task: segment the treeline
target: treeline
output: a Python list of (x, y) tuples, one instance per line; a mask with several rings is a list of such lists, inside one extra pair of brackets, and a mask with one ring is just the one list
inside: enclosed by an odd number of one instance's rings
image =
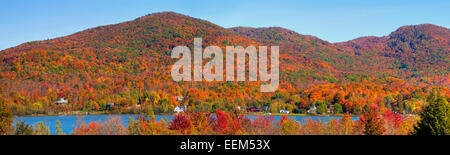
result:
[[(404, 82), (396, 81), (389, 84), (375, 84), (363, 82), (355, 82), (344, 84), (322, 84), (296, 90), (288, 85), (282, 85), (278, 92), (265, 94), (258, 92), (258, 83), (212, 83), (186, 84), (170, 84), (162, 86), (148, 80), (130, 83), (127, 87), (131, 87), (115, 93), (107, 93), (117, 87), (101, 89), (90, 88), (86, 89), (80, 88), (76, 90), (58, 89), (50, 87), (44, 92), (45, 96), (38, 96), (29, 94), (24, 91), (0, 95), (1, 99), (5, 101), (14, 115), (34, 115), (39, 114), (56, 115), (60, 113), (75, 112), (109, 113), (122, 114), (139, 114), (145, 111), (151, 105), (156, 114), (173, 114), (175, 107), (180, 106), (187, 106), (187, 112), (213, 112), (217, 110), (228, 111), (238, 110), (245, 111), (252, 111), (249, 109), (263, 109), (262, 112), (279, 113), (281, 109), (293, 113), (315, 115), (319, 114), (332, 115), (340, 115), (348, 113), (352, 115), (360, 115), (371, 106), (377, 106), (382, 112), (391, 111), (402, 114), (419, 114), (426, 102), (426, 98), (434, 89), (438, 89), (444, 97), (448, 98), (448, 87), (428, 87), (412, 86)], [(55, 103), (58, 98), (66, 98), (69, 103), (61, 105)]]
[[(362, 112), (358, 120), (353, 121), (349, 114), (345, 114), (341, 119), (334, 119), (327, 122), (315, 121), (311, 119), (306, 119), (301, 121), (297, 121), (285, 115), (279, 120), (275, 120), (273, 116), (268, 116), (260, 115), (253, 119), (250, 119), (238, 111), (225, 112), (220, 110), (216, 110), (215, 117), (210, 113), (201, 112), (187, 113), (179, 113), (170, 121), (163, 120), (159, 121), (155, 120), (153, 111), (150, 107), (146, 114), (140, 117), (136, 120), (130, 118), (129, 123), (126, 127), (119, 118), (111, 118), (104, 122), (79, 123), (71, 134), (78, 135), (166, 135), (176, 134), (197, 135), (213, 135), (217, 134), (222, 135), (358, 135), (362, 134), (367, 135), (405, 135), (409, 134), (424, 135), (446, 135), (450, 134), (450, 106), (446, 98), (433, 91), (427, 98), (427, 103), (423, 110), (420, 114), (420, 118), (406, 117), (395, 112), (387, 111), (383, 113), (378, 107), (372, 106)], [(0, 127), (1, 134), (5, 134), (28, 135), (32, 134), (39, 135), (45, 135), (50, 134), (50, 129), (41, 122), (35, 125), (31, 126), (23, 122), (18, 122), (13, 126), (11, 126), (12, 120), (11, 114), (2, 101), (0, 112), (1, 128)], [(56, 133), (60, 135), (65, 134), (60, 127), (62, 125), (57, 121)]]

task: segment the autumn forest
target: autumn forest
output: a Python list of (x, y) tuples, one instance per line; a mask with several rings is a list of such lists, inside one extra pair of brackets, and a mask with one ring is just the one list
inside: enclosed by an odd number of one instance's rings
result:
[[(428, 24), (402, 26), (387, 36), (379, 37), (370, 36), (339, 43), (330, 43), (314, 36), (300, 34), (282, 27), (266, 27), (262, 28), (242, 27), (224, 28), (207, 21), (172, 12), (161, 12), (147, 15), (127, 22), (88, 29), (68, 36), (47, 40), (28, 42), (15, 47), (0, 51), (0, 112), (2, 123), (0, 133), (25, 134), (43, 134), (48, 133), (43, 125), (31, 127), (23, 124), (13, 124), (10, 118), (14, 116), (63, 115), (86, 114), (134, 114), (143, 115), (138, 120), (130, 120), (129, 125), (122, 125), (119, 120), (113, 118), (103, 123), (98, 122), (79, 125), (72, 134), (293, 134), (367, 134), (371, 135), (440, 134), (450, 134), (449, 90), (450, 82), (450, 32), (449, 28)], [(203, 38), (203, 46), (215, 45), (221, 47), (242, 45), (243, 47), (264, 45), (280, 47), (280, 84), (278, 90), (272, 93), (263, 93), (259, 91), (260, 81), (232, 82), (176, 82), (171, 79), (170, 68), (177, 60), (169, 57), (173, 48), (180, 45), (185, 45), (192, 49), (194, 38)], [(342, 116), (341, 119), (324, 122), (309, 120), (299, 122), (288, 117), (288, 115), (323, 116)], [(154, 119), (154, 115), (175, 115), (171, 121), (159, 121)], [(427, 117), (436, 118), (438, 126), (431, 124)], [(270, 115), (283, 115), (281, 119), (275, 121)], [(179, 113), (175, 112), (178, 107), (185, 107), (185, 111)], [(245, 115), (258, 115), (250, 121)], [(358, 120), (351, 120), (350, 116), (357, 116)]]

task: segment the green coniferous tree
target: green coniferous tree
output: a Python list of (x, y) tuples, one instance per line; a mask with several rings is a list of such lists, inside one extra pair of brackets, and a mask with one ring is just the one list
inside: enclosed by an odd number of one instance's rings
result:
[(421, 119), (418, 123), (414, 128), (413, 134), (418, 135), (450, 135), (450, 106), (447, 101), (445, 97), (441, 96), (434, 90), (427, 99), (427, 103), (424, 108), (420, 115), (420, 119)]

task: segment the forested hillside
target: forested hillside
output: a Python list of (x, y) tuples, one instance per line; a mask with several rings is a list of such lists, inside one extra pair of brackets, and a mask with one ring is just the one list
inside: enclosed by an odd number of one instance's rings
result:
[[(450, 37), (449, 29), (429, 24), (402, 27), (385, 37), (364, 37), (342, 43), (333, 44), (313, 36), (302, 35), (283, 28), (257, 28), (239, 27), (227, 29), (206, 21), (171, 12), (165, 12), (147, 15), (127, 22), (88, 29), (68, 36), (48, 40), (29, 42), (0, 52), (0, 99), (8, 104), (16, 115), (43, 114), (55, 114), (59, 112), (74, 111), (136, 113), (145, 112), (150, 105), (158, 113), (172, 113), (175, 106), (186, 105), (189, 111), (213, 112), (218, 109), (229, 110), (240, 108), (270, 106), (269, 111), (276, 112), (283, 109), (298, 113), (306, 113), (310, 107), (321, 107), (317, 113), (341, 114), (345, 112), (359, 114), (365, 106), (375, 105), (386, 111), (394, 111), (402, 113), (418, 113), (424, 102), (424, 98), (434, 88), (440, 89), (442, 94), (448, 98)], [(170, 67), (177, 60), (170, 58), (171, 51), (175, 46), (186, 45), (191, 48), (195, 37), (203, 37), (203, 46), (214, 45), (220, 46), (225, 51), (225, 46), (273, 45), (280, 46), (280, 87), (276, 93), (259, 93), (260, 82), (174, 82), (170, 76)], [(58, 98), (67, 98), (69, 103), (65, 105), (54, 104)], [(182, 96), (183, 100), (176, 100), (176, 96)]]

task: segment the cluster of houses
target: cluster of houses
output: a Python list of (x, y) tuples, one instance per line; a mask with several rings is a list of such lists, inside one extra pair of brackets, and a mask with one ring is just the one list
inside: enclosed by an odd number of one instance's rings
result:
[[(248, 112), (268, 112), (269, 110), (269, 106), (263, 106), (261, 107), (249, 107), (245, 110)], [(186, 112), (187, 111), (187, 107), (185, 105), (183, 106), (176, 106), (174, 109), (174, 113)], [(68, 103), (68, 100), (64, 98), (57, 98), (56, 103), (56, 105), (64, 105)], [(106, 109), (113, 109), (113, 108), (115, 105), (115, 103), (109, 103), (107, 104), (106, 105)], [(176, 101), (180, 102), (183, 101), (184, 97), (182, 96), (175, 96)], [(288, 114), (291, 112), (288, 110), (283, 110), (285, 109), (281, 110), (278, 112), (284, 114)], [(309, 109), (308, 112), (311, 112), (316, 110), (315, 107)], [(242, 110), (240, 106), (236, 106), (237, 111), (238, 110)]]
[[(62, 98), (57, 98), (56, 102), (54, 103), (57, 105), (66, 105), (68, 103), (68, 99)], [(177, 113), (181, 112), (185, 112), (187, 111), (187, 107), (185, 106), (178, 106), (174, 108), (174, 112)], [(115, 105), (115, 103), (107, 103), (105, 108), (108, 109), (113, 109)], [(184, 97), (182, 96), (175, 96), (176, 101), (180, 102), (183, 101)], [(141, 105), (136, 105), (137, 107)]]
[[(269, 106), (263, 106), (261, 107), (249, 107), (245, 110), (248, 112), (268, 112), (269, 110)], [(290, 112), (289, 110), (285, 110), (283, 109), (278, 112), (284, 114), (289, 114)]]
[[(66, 105), (68, 103), (68, 99), (62, 98), (57, 98), (56, 102), (54, 103), (57, 105)], [(115, 105), (115, 103), (107, 103), (106, 105), (106, 109), (113, 109)]]
[[(264, 106), (260, 107), (247, 107), (246, 111), (249, 112), (269, 112), (269, 106)], [(317, 112), (317, 108), (314, 106), (308, 108), (307, 113), (315, 113)], [(283, 109), (278, 111), (280, 112), (278, 113), (284, 114), (288, 114), (291, 112), (288, 110)], [(329, 109), (328, 110), (329, 112)]]

